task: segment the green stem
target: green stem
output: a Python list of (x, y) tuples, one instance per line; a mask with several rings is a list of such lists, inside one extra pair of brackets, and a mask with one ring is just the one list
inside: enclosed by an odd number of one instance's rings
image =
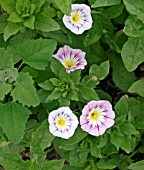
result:
[(52, 148), (48, 150), (47, 153), (51, 152), (51, 151), (55, 149), (53, 148)]
[(24, 63), (23, 61), (19, 66), (18, 68), (18, 72)]
[(132, 153), (129, 157), (130, 159), (132, 157), (138, 152), (139, 148), (137, 150)]

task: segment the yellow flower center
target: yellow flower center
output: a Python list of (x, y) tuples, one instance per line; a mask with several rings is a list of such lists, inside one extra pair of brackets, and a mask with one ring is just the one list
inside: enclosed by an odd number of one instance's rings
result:
[(91, 112), (90, 115), (90, 120), (94, 120), (94, 121), (98, 119), (100, 116), (100, 115), (97, 110), (95, 110)]
[(73, 60), (66, 60), (64, 64), (65, 67), (68, 68), (73, 68), (75, 64)]
[(81, 20), (78, 13), (74, 13), (73, 15), (72, 13), (71, 20), (74, 24), (75, 24), (79, 23)]
[(65, 126), (66, 122), (66, 120), (64, 118), (60, 117), (57, 121), (58, 126), (63, 127)]

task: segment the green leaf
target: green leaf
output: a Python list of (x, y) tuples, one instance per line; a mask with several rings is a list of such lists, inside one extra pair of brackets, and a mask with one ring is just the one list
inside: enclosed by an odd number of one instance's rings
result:
[(20, 104), (12, 102), (8, 102), (8, 103), (1, 105), (0, 106), (0, 117), (1, 117), (0, 121), (0, 125), (2, 128), (4, 132), (7, 136), (13, 143), (18, 144), (22, 139), (24, 135), (25, 125), (30, 114), (31, 114), (30, 110), (29, 110), (25, 107), (24, 107)]
[(122, 51), (121, 53), (124, 64), (126, 68), (129, 72), (134, 71), (137, 67), (137, 66), (143, 62), (144, 62), (144, 51), (143, 47), (144, 41), (144, 36), (140, 37), (135, 37), (137, 38), (130, 37), (127, 42), (123, 45)]
[(17, 22), (15, 23), (19, 22), (23, 22), (24, 20), (18, 13), (14, 12), (12, 12), (8, 18), (7, 20), (11, 22)]
[(114, 169), (116, 166), (110, 163), (105, 163), (107, 162), (103, 163), (100, 162), (96, 163), (96, 164), (99, 169), (105, 169), (103, 170), (108, 169)]
[(30, 76), (34, 77), (32, 78), (36, 78), (40, 75), (39, 74), (38, 70), (33, 69), (32, 67), (26, 66), (22, 69), (22, 72), (27, 73), (28, 72)]
[(140, 19), (143, 21), (144, 21), (144, 1), (142, 0), (136, 0), (138, 1), (132, 0), (123, 0), (125, 6), (128, 12), (129, 12), (134, 15), (135, 15)]
[(140, 161), (133, 163), (127, 167), (129, 168), (127, 169), (136, 170), (140, 170), (144, 169), (144, 160)]
[(36, 92), (35, 86), (34, 88), (33, 83), (34, 83), (31, 76), (30, 77), (28, 73), (23, 73), (21, 72), (18, 77), (17, 79), (16, 86), (12, 91), (11, 94), (13, 98), (14, 101), (18, 101), (24, 105), (30, 106), (34, 106), (34, 107), (39, 105), (40, 102)]
[(45, 8), (43, 13), (45, 16), (49, 16), (50, 18), (54, 18), (56, 16), (57, 12), (54, 8)]
[(54, 89), (51, 94), (47, 97), (46, 101), (48, 102), (59, 98), (61, 95), (61, 91), (56, 89)]
[(128, 136), (132, 135), (136, 135), (140, 133), (135, 129), (133, 125), (129, 123), (123, 123), (121, 127), (120, 125), (121, 132), (124, 134), (128, 135)]
[(58, 79), (56, 78), (52, 78), (50, 79), (49, 79), (51, 83), (55, 86), (60, 86), (58, 85), (62, 82)]
[(77, 101), (78, 101), (77, 91), (72, 89), (72, 91), (71, 89), (67, 96), (68, 97), (72, 100)]
[(54, 137), (49, 131), (48, 128), (48, 123), (47, 119), (35, 130), (37, 131), (33, 132), (32, 136), (32, 140), (30, 145), (31, 151), (31, 160), (34, 161), (35, 161), (35, 160), (41, 164), (43, 161), (44, 163), (45, 156), (46, 158), (46, 152), (45, 154), (44, 149), (46, 149), (46, 148), (51, 146), (51, 142), (53, 141)]
[(69, 39), (66, 33), (65, 35), (62, 31), (63, 30), (58, 30), (58, 31), (44, 32), (42, 32), (43, 36), (47, 38), (48, 37), (54, 40), (55, 40), (63, 45), (68, 44), (69, 44)]
[(112, 64), (112, 68), (113, 70), (112, 74), (112, 78), (117, 87), (121, 89), (122, 90), (127, 92), (128, 90), (128, 89), (135, 80), (135, 75), (132, 71), (131, 73), (127, 71), (127, 70), (124, 65), (121, 59), (121, 58), (118, 57), (114, 55), (115, 56), (111, 55), (110, 56), (110, 60)]
[(70, 105), (70, 99), (67, 97), (62, 97), (62, 96), (58, 99), (59, 105), (60, 107), (67, 106), (69, 107)]
[(96, 13), (92, 14), (93, 21), (94, 20), (98, 22), (94, 22), (92, 27), (89, 31), (88, 29), (88, 32), (84, 39), (83, 43), (85, 47), (95, 43), (98, 42), (98, 41), (105, 32), (113, 32), (113, 26), (111, 22), (107, 16), (100, 12), (94, 12)]
[(132, 37), (137, 37), (144, 36), (144, 23), (135, 16), (131, 15), (130, 15), (125, 22), (125, 25), (124, 30), (123, 30), (126, 35)]
[[(71, 166), (68, 164), (69, 165), (65, 165), (63, 169), (64, 170), (75, 170), (75, 167), (76, 166)], [(83, 167), (76, 167), (77, 169), (76, 170), (83, 170), (83, 169)], [(89, 169), (87, 170), (92, 170), (93, 169)], [(88, 169), (84, 169), (85, 170), (86, 170)]]
[(34, 31), (33, 33), (32, 30), (28, 29), (26, 29), (22, 32), (19, 32), (14, 36), (10, 39), (8, 44), (9, 44), (7, 47), (7, 51), (11, 54), (15, 64), (19, 61), (21, 60), (21, 58), (19, 54), (18, 55), (18, 51), (17, 49), (19, 44), (24, 42), (24, 41), (28, 39), (32, 39), (35, 35)]
[(41, 170), (62, 170), (64, 165), (64, 160), (62, 159), (60, 160), (54, 160), (48, 161), (44, 163), (43, 163), (41, 168), (43, 169)]
[(56, 146), (60, 149), (67, 150), (68, 146), (74, 145), (78, 143), (88, 135), (86, 132), (84, 132), (78, 125), (78, 127), (75, 132), (73, 136), (69, 139), (67, 140), (60, 138), (55, 138), (54, 141), (54, 145), (58, 145)]
[(6, 95), (10, 92), (11, 88), (11, 85), (0, 81), (0, 100), (3, 100), (5, 96)]
[(133, 119), (137, 122), (144, 122), (144, 111), (143, 107), (144, 105), (144, 98), (140, 97), (134, 98), (133, 96), (132, 98), (128, 98), (129, 113)]
[(120, 4), (119, 4), (112, 6), (107, 9), (104, 10), (106, 10), (106, 14), (110, 19), (115, 18), (119, 16), (121, 16), (119, 15), (123, 12), (124, 6), (124, 4), (122, 3)]
[(8, 16), (7, 14), (3, 15), (0, 15), (0, 24), (1, 22), (0, 29), (0, 34), (4, 32), (4, 28), (5, 28), (7, 24), (7, 20)]
[(125, 117), (128, 113), (128, 104), (126, 99), (124, 96), (120, 98), (120, 100), (116, 103), (115, 108), (116, 113), (117, 117), (125, 115)]
[(66, 70), (65, 69), (61, 69), (59, 75), (59, 79), (61, 80), (65, 80), (69, 81), (70, 79), (70, 74), (66, 72)]
[(0, 65), (0, 70), (5, 69), (12, 67), (13, 67), (14, 63), (13, 64), (13, 60), (10, 54), (6, 51), (5, 50), (4, 48), (0, 48), (0, 56), (1, 60)]
[(96, 89), (96, 92), (101, 100), (109, 100), (107, 101), (112, 102), (112, 97), (106, 92), (100, 89)]
[[(36, 0), (32, 0), (32, 4), (36, 5), (35, 6), (35, 8), (34, 12), (37, 13), (38, 13), (45, 2), (47, 0), (40, 0), (42, 1)], [(48, 1), (49, 1), (50, 0), (48, 0)]]
[(101, 148), (101, 153), (103, 154), (107, 154), (108, 155), (113, 154), (118, 152), (116, 147), (112, 144), (109, 142), (105, 145), (105, 146)]
[(13, 35), (14, 35), (21, 30), (25, 29), (23, 28), (25, 27), (21, 24), (23, 23), (17, 23), (9, 22), (5, 28), (4, 31), (4, 40), (7, 41), (7, 39)]
[(7, 75), (6, 79), (4, 80), (8, 79), (7, 80), (8, 83), (12, 83), (12, 82), (16, 81), (16, 80), (18, 76), (18, 70), (15, 68), (8, 68), (4, 70), (5, 72), (6, 77)]
[(121, 136), (118, 135), (118, 133), (115, 133), (111, 135), (110, 138), (111, 143), (116, 146), (116, 147), (118, 151), (121, 146), (122, 141), (121, 140)]
[(127, 137), (126, 135), (123, 137), (121, 137), (121, 143), (122, 141), (121, 148), (121, 149), (125, 151), (126, 153), (130, 153), (132, 149), (131, 146), (131, 137)]
[(31, 154), (37, 154), (37, 151), (41, 148), (44, 152), (44, 148), (45, 150), (46, 148), (51, 146), (51, 142), (53, 141), (54, 137), (49, 131), (48, 128), (48, 123), (47, 119), (35, 130), (37, 131), (32, 134), (32, 141), (30, 146), (31, 150)]
[(103, 39), (104, 43), (108, 44), (109, 46), (112, 50), (118, 52), (116, 53), (121, 53), (121, 50), (113, 36), (111, 32), (109, 32), (105, 31), (102, 41)]
[(15, 9), (15, 5), (16, 1), (14, 0), (1, 0), (0, 2), (1, 8), (9, 13), (13, 12)]
[(121, 0), (96, 0), (95, 3), (90, 7), (94, 8), (106, 6), (110, 6), (118, 4), (122, 3), (121, 2)]
[(36, 162), (32, 162), (28, 170), (41, 170), (40, 165)]
[(48, 65), (48, 61), (50, 61), (53, 53), (56, 48), (56, 41), (48, 39), (38, 39), (36, 40), (26, 40), (22, 45), (21, 43), (18, 47), (18, 51), (23, 61), (23, 62), (36, 69), (40, 70), (44, 70), (47, 65)]
[(16, 81), (18, 75), (18, 71), (17, 68), (8, 68), (4, 70), (0, 70), (0, 81), (3, 81), (11, 84), (12, 83), (15, 81)]
[(87, 160), (88, 155), (89, 153), (89, 149), (87, 143), (81, 143), (81, 144), (80, 146), (76, 146), (73, 150), (70, 151), (70, 157), (69, 161), (70, 165), (75, 166), (79, 166), (77, 167), (82, 166), (83, 166)]
[(139, 80), (133, 83), (128, 90), (128, 92), (133, 93), (135, 93), (141, 96), (142, 97), (144, 97), (144, 79), (140, 79), (142, 80)]
[(5, 153), (2, 155), (2, 159), (0, 154), (0, 157), (1, 163), (3, 167), (7, 170), (28, 170), (30, 165), (30, 161), (23, 161), (20, 156), (20, 154), (9, 153)]
[(50, 67), (53, 73), (57, 76), (59, 76), (59, 74), (62, 69), (64, 70), (64, 69), (63, 65), (57, 60), (58, 59), (52, 58), (50, 65)]
[(101, 21), (102, 16), (98, 13), (91, 15), (93, 16), (93, 20), (97, 21), (95, 23), (94, 21), (92, 28), (89, 30), (88, 31), (87, 35), (85, 37), (83, 42), (85, 47), (89, 46), (89, 45), (93, 44), (99, 40), (101, 38), (102, 34), (102, 19)]
[(92, 88), (85, 87), (84, 85), (79, 85), (78, 88), (78, 96), (81, 101), (81, 97), (82, 98), (87, 101), (94, 100), (98, 100), (99, 98), (94, 89)]
[(24, 26), (30, 28), (30, 29), (34, 29), (35, 17), (36, 16), (32, 16), (28, 18), (27, 18), (24, 23)]
[(39, 86), (45, 90), (53, 90), (54, 88), (54, 87), (51, 81), (50, 80), (46, 80), (46, 81), (39, 84)]
[(70, 72), (70, 79), (74, 82), (76, 83), (74, 84), (79, 84), (79, 82), (81, 78), (81, 70), (79, 69), (80, 70), (76, 70), (72, 72)]
[(35, 29), (46, 32), (55, 31), (60, 29), (60, 27), (58, 23), (54, 20), (48, 16), (42, 15), (44, 14), (40, 14), (36, 16), (35, 24), (34, 28), (35, 26)]
[(95, 64), (90, 67), (89, 71), (89, 75), (94, 76), (96, 76), (99, 80), (103, 80), (108, 74), (109, 73), (109, 69), (110, 65), (109, 66), (109, 61), (106, 61), (102, 63), (100, 64), (102, 65), (98, 66)]
[(72, 0), (54, 0), (54, 1), (58, 7), (64, 14), (69, 15), (71, 10), (71, 8)]
[(91, 142), (93, 143), (90, 143), (90, 151), (91, 155), (97, 158), (102, 158), (102, 156), (99, 148), (97, 146), (99, 145), (95, 142)]

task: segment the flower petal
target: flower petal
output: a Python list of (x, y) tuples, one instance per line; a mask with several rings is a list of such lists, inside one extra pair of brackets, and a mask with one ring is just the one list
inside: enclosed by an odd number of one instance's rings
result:
[(103, 135), (104, 134), (106, 130), (106, 126), (102, 124), (101, 125), (100, 127), (99, 125), (99, 135)]
[(109, 127), (113, 126), (115, 121), (112, 119), (106, 118), (106, 122), (105, 120), (104, 124), (106, 128), (111, 128)]
[(109, 128), (114, 125), (114, 121), (115, 115), (114, 111), (112, 110), (112, 106), (109, 101), (104, 100), (101, 100), (97, 101), (91, 101), (87, 103), (82, 110), (82, 115), (80, 117), (80, 124), (82, 129), (90, 134), (94, 136), (98, 136), (104, 134), (107, 128)]
[(69, 16), (64, 15), (63, 20), (63, 22), (66, 27), (67, 28), (71, 30), (74, 34), (81, 34), (86, 30), (90, 29), (92, 27), (92, 23), (93, 23), (91, 15), (91, 11), (90, 7), (84, 4), (72, 4), (72, 9)]
[(58, 109), (51, 112), (50, 113), (48, 119), (50, 125), (49, 126), (50, 133), (51, 133), (55, 136), (60, 137), (66, 139), (70, 138), (74, 133), (76, 128), (77, 128), (78, 124), (78, 120), (77, 118), (72, 112), (69, 107), (62, 107)]
[(56, 52), (58, 53), (52, 56), (54, 57), (61, 62), (66, 69), (67, 72), (70, 73), (72, 71), (80, 69), (84, 69), (87, 64), (87, 61), (85, 59), (85, 54), (87, 54), (79, 49), (73, 49), (70, 47), (66, 45), (62, 48), (61, 48)]

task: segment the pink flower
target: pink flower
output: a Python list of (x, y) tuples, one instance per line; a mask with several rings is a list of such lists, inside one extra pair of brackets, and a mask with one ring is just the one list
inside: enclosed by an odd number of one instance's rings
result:
[(54, 57), (61, 62), (66, 69), (66, 70), (69, 74), (71, 70), (72, 71), (79, 69), (84, 69), (85, 65), (87, 65), (87, 61), (83, 58), (85, 58), (85, 54), (87, 54), (79, 49), (73, 49), (66, 45), (64, 47), (59, 49), (57, 52), (58, 53), (52, 56)]
[(84, 107), (82, 111), (82, 115), (80, 117), (80, 124), (82, 129), (90, 134), (94, 136), (99, 136), (104, 134), (107, 128), (110, 128), (114, 123), (115, 114), (113, 110), (112, 111), (112, 106), (110, 102), (105, 100), (101, 100), (97, 101), (91, 101), (86, 105)]

